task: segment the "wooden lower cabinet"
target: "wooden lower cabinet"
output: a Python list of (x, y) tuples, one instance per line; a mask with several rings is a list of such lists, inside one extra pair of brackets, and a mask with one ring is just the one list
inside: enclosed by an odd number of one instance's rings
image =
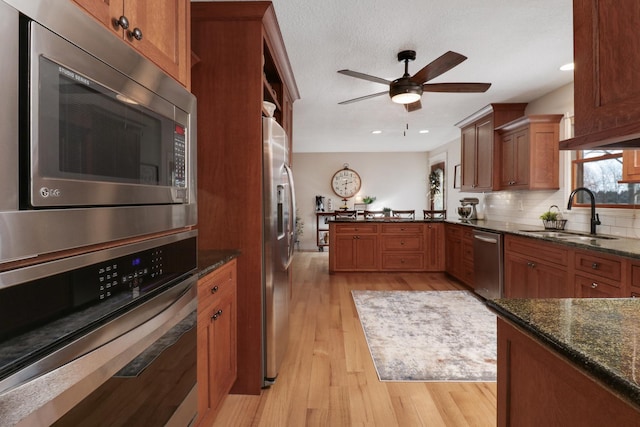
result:
[(204, 426), (211, 425), (216, 416), (225, 397), (229, 392), (236, 379), (237, 373), (237, 281), (236, 274), (237, 265), (234, 259), (198, 281), (197, 346), (198, 424)]
[(425, 268), (426, 271), (444, 271), (445, 267), (445, 246), (444, 231), (445, 227), (444, 223), (435, 223), (433, 224), (427, 224), (424, 229)]
[(329, 259), (329, 272), (380, 271), (444, 271), (444, 223), (408, 222), (356, 222), (331, 222), (329, 229), (330, 250)]
[(624, 426), (640, 425), (640, 412), (586, 373), (580, 370), (572, 363), (511, 324), (499, 318), (498, 323), (497, 409), (498, 415), (497, 427), (579, 426), (581, 427)]
[(573, 296), (573, 290), (569, 280), (571, 276), (568, 271), (569, 257), (569, 249), (553, 244), (539, 241), (535, 239), (506, 235), (504, 241), (505, 246), (504, 253), (504, 298), (564, 298)]
[(447, 223), (445, 229), (445, 255), (446, 253), (445, 268), (447, 273), (464, 283), (468, 286), (473, 288), (474, 279), (473, 250), (473, 228), (468, 226), (452, 224)]
[(625, 259), (624, 258), (586, 251), (576, 250), (574, 256), (575, 280), (575, 297), (604, 298), (613, 298), (626, 297), (630, 295), (630, 291), (625, 286), (626, 281), (623, 280)]
[(359, 224), (351, 223), (343, 224), (330, 224), (329, 239), (330, 237), (330, 271), (374, 271), (379, 268), (378, 255), (378, 224), (366, 223)]

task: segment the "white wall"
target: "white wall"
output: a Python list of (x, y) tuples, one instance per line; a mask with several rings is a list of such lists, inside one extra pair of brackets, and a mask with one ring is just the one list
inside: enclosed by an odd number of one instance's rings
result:
[(316, 229), (315, 204), (315, 195), (325, 196), (325, 210), (328, 210), (327, 201), (331, 199), (334, 210), (340, 208), (341, 199), (332, 192), (330, 182), (334, 173), (343, 167), (343, 163), (348, 163), (350, 168), (358, 172), (362, 181), (361, 190), (355, 198), (349, 200), (348, 205), (351, 210), (355, 199), (365, 196), (375, 196), (376, 200), (370, 207), (373, 211), (387, 207), (393, 209), (415, 209), (417, 214), (422, 215), (422, 210), (427, 208), (428, 156), (426, 152), (418, 153), (292, 153), (297, 210), (304, 224), (303, 231), (299, 246), (301, 250), (317, 250), (315, 233)]

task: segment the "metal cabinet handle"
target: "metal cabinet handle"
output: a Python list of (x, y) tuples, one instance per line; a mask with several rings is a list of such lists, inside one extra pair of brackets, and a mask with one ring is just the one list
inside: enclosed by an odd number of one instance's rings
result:
[(594, 289), (598, 287), (598, 284), (595, 282), (593, 282), (591, 286), (592, 289)]
[(220, 309), (212, 315), (211, 319), (215, 321), (216, 320), (220, 317), (223, 312), (222, 313), (222, 309)]
[(132, 31), (127, 32), (127, 34), (130, 40), (134, 38), (139, 41), (142, 40), (143, 36), (142, 32), (139, 28), (135, 27)]
[(216, 293), (219, 289), (219, 287), (220, 286), (216, 285), (215, 286), (210, 289), (212, 290), (210, 290), (212, 294)]
[(535, 267), (535, 263), (533, 262), (527, 262), (527, 266), (531, 268), (534, 268)]
[(403, 245), (406, 243), (403, 241), (401, 241), (400, 244)]
[(594, 262), (593, 264), (592, 262), (592, 269), (598, 269), (599, 267), (598, 263)]
[(114, 19), (113, 23), (115, 28), (120, 27), (123, 29), (128, 29), (129, 27), (129, 23), (128, 19), (124, 16), (120, 16), (118, 19)]

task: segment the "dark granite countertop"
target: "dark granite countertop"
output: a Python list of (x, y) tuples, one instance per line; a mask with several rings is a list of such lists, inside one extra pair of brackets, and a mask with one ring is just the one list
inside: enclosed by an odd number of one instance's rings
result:
[(205, 276), (240, 255), (240, 250), (200, 250), (198, 253), (198, 274), (200, 278)]
[[(569, 240), (565, 238), (548, 237), (537, 232), (545, 230), (542, 226), (534, 226), (508, 222), (480, 220), (462, 221), (455, 221), (447, 220), (448, 223), (454, 223), (471, 227), (487, 231), (493, 231), (502, 233), (534, 238), (575, 248), (581, 248), (606, 253), (634, 258), (640, 258), (640, 239), (628, 238), (624, 237), (599, 234), (607, 239)], [(590, 234), (568, 231), (580, 236), (588, 236)]]
[(487, 301), (487, 305), (500, 316), (520, 327), (545, 344), (606, 385), (613, 391), (640, 407), (640, 299), (614, 299), (581, 298), (577, 299), (500, 299)]

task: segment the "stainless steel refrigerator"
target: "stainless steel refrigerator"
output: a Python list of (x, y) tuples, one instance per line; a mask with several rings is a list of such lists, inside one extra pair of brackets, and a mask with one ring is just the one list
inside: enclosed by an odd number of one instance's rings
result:
[(290, 295), (289, 284), (290, 266), (293, 255), (295, 236), (295, 202), (293, 176), (289, 165), (290, 155), (287, 134), (274, 118), (263, 118), (263, 163), (264, 183), (263, 290), (263, 362), (264, 386), (269, 386), (274, 382), (287, 349), (289, 334), (289, 303)]

